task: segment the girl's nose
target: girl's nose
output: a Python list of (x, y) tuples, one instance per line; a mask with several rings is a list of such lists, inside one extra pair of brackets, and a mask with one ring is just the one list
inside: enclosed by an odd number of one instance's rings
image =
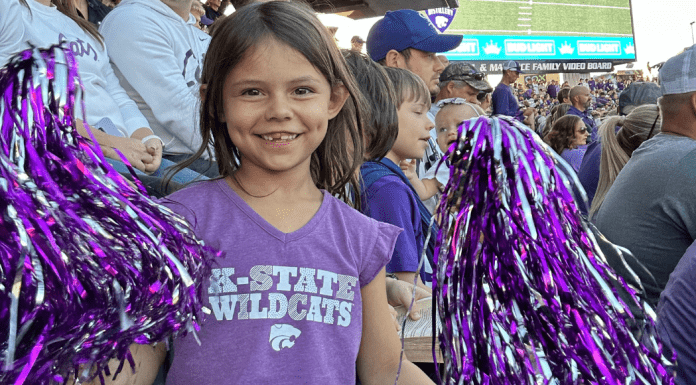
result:
[(275, 96), (271, 97), (266, 106), (266, 111), (265, 116), (267, 120), (286, 120), (292, 117), (292, 111), (288, 103), (287, 99), (283, 96)]

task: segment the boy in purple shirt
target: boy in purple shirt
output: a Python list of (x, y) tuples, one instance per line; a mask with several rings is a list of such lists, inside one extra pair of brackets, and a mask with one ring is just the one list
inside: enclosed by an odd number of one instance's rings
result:
[(420, 200), (416, 192), (399, 166), (401, 162), (413, 159), (422, 159), (430, 136), (430, 130), (435, 126), (426, 115), (430, 108), (430, 94), (424, 80), (407, 70), (389, 67), (385, 68), (395, 90), (399, 132), (395, 143), (383, 159), (365, 162), (361, 168), (363, 183), (361, 206), (364, 214), (379, 221), (394, 225), (404, 230), (397, 239), (391, 259), (386, 267), (387, 272), (396, 274), (398, 279), (414, 283), (424, 247), (428, 256), (423, 264), (417, 284), (425, 289), (432, 290), (425, 284), (431, 281), (432, 268), (429, 260), (432, 256), (431, 246), (435, 240), (431, 232), (430, 244), (426, 245), (425, 239), (430, 229), (430, 213)]

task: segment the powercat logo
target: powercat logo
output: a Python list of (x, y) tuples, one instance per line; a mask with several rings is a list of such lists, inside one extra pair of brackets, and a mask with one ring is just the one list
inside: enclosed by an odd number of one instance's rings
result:
[(437, 29), (441, 34), (449, 27), (452, 22), (454, 18), (456, 13), (456, 9), (444, 8), (437, 8), (433, 9), (425, 10), (429, 20)]
[(270, 331), (269, 342), (275, 351), (279, 351), (284, 348), (291, 348), (295, 345), (295, 340), (300, 336), (301, 332), (300, 330), (288, 324), (276, 324), (271, 327)]

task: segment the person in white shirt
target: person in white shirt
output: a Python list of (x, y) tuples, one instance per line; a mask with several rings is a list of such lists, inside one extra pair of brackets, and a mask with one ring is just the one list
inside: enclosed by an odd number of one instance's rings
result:
[(20, 51), (21, 47), (21, 42), (25, 40), (24, 33), (24, 29), (21, 20), (15, 16), (20, 13), (20, 5), (17, 0), (0, 0), (0, 32), (0, 67), (4, 66), (11, 55)]
[[(196, 20), (190, 13), (192, 0), (123, 0), (103, 21), (100, 27), (115, 72), (125, 90), (138, 106), (155, 133), (162, 138), (165, 144), (164, 158), (176, 162), (186, 160), (201, 147), (202, 139), (198, 125), (200, 76), (204, 57), (211, 37), (196, 27)], [(218, 166), (205, 151), (202, 158), (187, 167), (211, 177), (218, 176)]]
[[(20, 21), (19, 30), (10, 38), (15, 39), (19, 36), (25, 36), (20, 40), (19, 49), (26, 49), (32, 46), (45, 48), (57, 44), (62, 43), (73, 52), (79, 66), (79, 73), (84, 89), (85, 112), (79, 104), (75, 116), (84, 116), (88, 125), (102, 130), (92, 130), (93, 135), (108, 158), (121, 160), (115, 149), (119, 150), (136, 169), (145, 172), (154, 172), (160, 167), (162, 150), (162, 141), (154, 135), (148, 123), (135, 104), (121, 87), (110, 65), (107, 53), (99, 34), (94, 26), (78, 16), (67, 0), (54, 0), (55, 4), (48, 0), (27, 0), (24, 5), (18, 0), (3, 0), (3, 19)], [(17, 46), (11, 47), (0, 45), (0, 57), (5, 61), (8, 56), (17, 52)], [(89, 139), (89, 135), (80, 120), (77, 125), (78, 132)], [(5, 21), (2, 27), (4, 37)]]

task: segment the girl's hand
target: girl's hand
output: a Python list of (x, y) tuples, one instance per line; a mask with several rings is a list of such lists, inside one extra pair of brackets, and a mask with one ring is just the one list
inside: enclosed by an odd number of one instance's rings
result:
[(409, 180), (410, 181), (415, 179), (419, 179), (416, 173), (416, 162), (415, 158), (410, 160), (405, 160), (401, 161), (399, 165), (401, 169)]

